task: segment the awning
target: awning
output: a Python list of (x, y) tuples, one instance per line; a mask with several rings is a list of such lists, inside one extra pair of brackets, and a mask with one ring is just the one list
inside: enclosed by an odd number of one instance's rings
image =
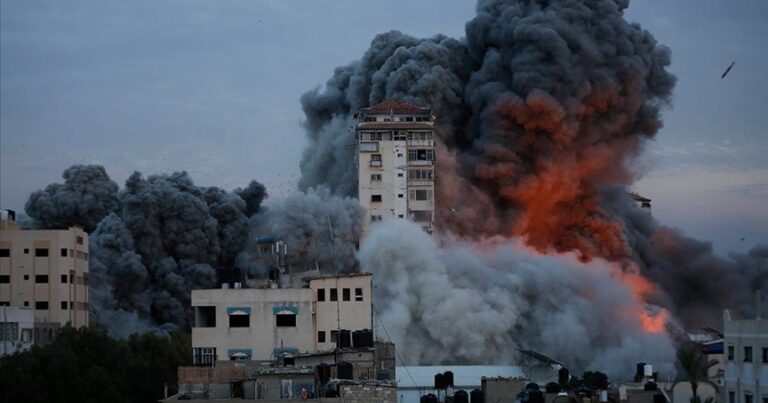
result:
[(228, 355), (229, 357), (233, 357), (242, 358), (251, 357), (252, 353), (252, 349), (229, 349), (228, 351)]
[(280, 314), (292, 314), (297, 315), (299, 310), (297, 306), (276, 306), (274, 307), (273, 308), (273, 314), (277, 315)]
[(230, 315), (250, 315), (251, 313), (251, 308), (249, 307), (227, 307), (227, 313)]
[(298, 348), (288, 347), (283, 347), (281, 348), (275, 348), (273, 349), (273, 353), (275, 356), (289, 354), (296, 354), (300, 353)]

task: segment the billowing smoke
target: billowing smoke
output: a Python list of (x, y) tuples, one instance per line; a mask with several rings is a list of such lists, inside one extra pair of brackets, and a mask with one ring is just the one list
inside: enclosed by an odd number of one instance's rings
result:
[[(541, 318), (525, 319), (534, 312), (556, 312), (553, 322), (569, 324), (614, 347), (619, 355), (631, 346), (652, 346), (636, 326), (623, 326), (620, 335), (610, 329), (584, 324), (590, 316), (617, 318), (612, 314), (583, 301), (584, 290), (594, 289), (584, 279), (593, 279), (610, 288), (613, 284), (592, 272), (610, 262), (611, 272), (634, 285), (633, 295), (672, 312), (662, 310), (658, 317), (644, 312), (638, 316), (648, 329), (679, 321), (689, 329), (704, 325), (718, 326), (724, 308), (746, 308), (754, 299), (750, 291), (768, 287), (768, 248), (759, 246), (746, 255), (715, 256), (708, 243), (687, 238), (678, 231), (659, 225), (632, 205), (625, 192), (638, 175), (629, 167), (662, 126), (660, 111), (669, 101), (676, 79), (666, 69), (670, 62), (670, 49), (658, 44), (650, 33), (624, 19), (627, 0), (479, 0), (475, 17), (466, 24), (466, 37), (458, 40), (439, 35), (421, 40), (394, 31), (378, 35), (360, 60), (338, 68), (324, 86), (301, 97), (309, 145), (302, 158), (300, 190), (326, 184), (334, 194), (348, 196), (356, 194), (355, 158), (349, 147), (354, 143), (354, 115), (359, 109), (390, 100), (432, 107), (437, 116), (438, 151), (436, 165), (437, 221), (442, 237), (463, 239), (440, 250), (427, 243), (428, 252), (412, 251), (413, 261), (381, 242), (366, 243), (361, 266), (377, 271), (380, 291), (392, 299), (384, 315), (406, 333), (394, 338), (410, 350), (415, 362), (462, 362), (473, 354), (503, 363), (511, 350), (489, 348), (489, 356), (451, 343), (430, 329), (432, 316), (442, 318), (440, 330), (456, 337), (463, 326), (448, 333), (440, 306), (425, 306), (427, 300), (454, 307), (456, 321), (466, 320), (477, 329), (477, 346), (504, 346), (503, 340), (543, 347), (558, 345), (541, 331), (538, 342), (519, 333), (522, 328), (547, 329)], [(547, 256), (533, 264), (532, 254), (513, 254), (506, 247), (477, 253), (490, 238), (519, 239), (537, 252), (575, 255), (584, 265), (571, 262), (556, 269)], [(571, 306), (537, 286), (535, 279), (547, 278), (577, 302)], [(579, 355), (578, 344), (564, 352), (580, 365), (589, 366), (589, 360)], [(445, 289), (467, 297), (464, 304), (450, 304)], [(400, 262), (399, 275), (382, 264), (387, 259)], [(487, 323), (474, 307), (489, 306)], [(507, 301), (508, 308), (494, 308), (493, 300)]]
[(318, 189), (310, 189), (305, 193), (295, 193), (280, 201), (271, 205), (263, 212), (253, 216), (251, 220), (252, 233), (249, 244), (238, 258), (238, 266), (248, 270), (253, 276), (263, 276), (268, 268), (268, 262), (256, 257), (256, 240), (264, 236), (272, 236), (286, 244), (288, 252), (286, 263), (298, 270), (315, 268), (307, 265), (315, 265), (324, 273), (346, 272), (356, 270), (356, 245), (362, 229), (363, 209), (356, 199), (333, 196), (325, 186)]
[(44, 190), (33, 193), (26, 207), (33, 227), (65, 229), (72, 225), (80, 225), (90, 232), (90, 269), (91, 309), (94, 320), (107, 326), (111, 334), (124, 338), (134, 332), (161, 331), (190, 327), (190, 290), (217, 287), (220, 280), (231, 281), (244, 273), (263, 276), (269, 263), (254, 257), (256, 238), (266, 235), (287, 242), (292, 252), (288, 263), (297, 266), (316, 265), (322, 272), (347, 271), (356, 269), (355, 246), (361, 229), (362, 209), (356, 200), (332, 196), (327, 189), (311, 190), (305, 194), (296, 194), (265, 209), (261, 204), (267, 196), (266, 187), (255, 181), (231, 192), (215, 187), (200, 187), (184, 172), (143, 177), (138, 171), (128, 178), (121, 191), (101, 166), (76, 166), (65, 170), (65, 184), (51, 184)]
[(118, 185), (110, 179), (103, 167), (91, 165), (76, 165), (64, 170), (63, 177), (65, 181), (62, 185), (57, 183), (48, 185), (45, 189), (34, 192), (27, 201), (25, 208), (27, 215), (32, 219), (31, 228), (66, 228), (77, 225), (82, 227), (87, 232), (93, 231), (100, 220), (105, 216), (118, 209)]
[(662, 374), (672, 374), (674, 355), (671, 338), (664, 332), (643, 331), (642, 315), (647, 309), (609, 262), (598, 259), (586, 264), (579, 262), (575, 254), (543, 256), (515, 241), (499, 238), (476, 243), (453, 241), (439, 248), (416, 224), (401, 220), (389, 220), (375, 226), (363, 244), (360, 253), (361, 268), (373, 272), (376, 283), (375, 295), (378, 317), (397, 344), (398, 352), (408, 364), (515, 363), (516, 348), (535, 349), (561, 361), (573, 371), (600, 370), (622, 379), (629, 378), (637, 361), (653, 362)]

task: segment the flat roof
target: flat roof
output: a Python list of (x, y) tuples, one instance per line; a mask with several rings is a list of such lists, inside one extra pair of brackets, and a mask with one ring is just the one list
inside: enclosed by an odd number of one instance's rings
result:
[(434, 376), (439, 373), (450, 371), (454, 373), (454, 384), (456, 388), (469, 387), (480, 387), (482, 378), (501, 377), (508, 378), (521, 377), (525, 376), (520, 366), (484, 365), (444, 365), (440, 366), (396, 366), (397, 383), (400, 388), (432, 388), (434, 385)]

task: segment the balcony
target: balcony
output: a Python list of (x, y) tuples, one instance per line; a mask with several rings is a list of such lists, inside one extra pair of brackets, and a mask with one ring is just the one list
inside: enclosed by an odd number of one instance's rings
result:
[(382, 161), (378, 160), (371, 160), (369, 164), (370, 167), (382, 167)]

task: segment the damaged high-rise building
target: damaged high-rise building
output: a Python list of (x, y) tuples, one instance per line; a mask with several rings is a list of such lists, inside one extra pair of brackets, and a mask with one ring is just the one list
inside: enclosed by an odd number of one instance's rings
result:
[(429, 234), (434, 231), (435, 204), (434, 193), (435, 175), (434, 170), (435, 156), (434, 115), (431, 108), (421, 107), (399, 102), (384, 102), (361, 110), (357, 116), (358, 164), (358, 196), (361, 204), (366, 210), (362, 237), (364, 238), (373, 222), (388, 218), (407, 218), (421, 225)]

